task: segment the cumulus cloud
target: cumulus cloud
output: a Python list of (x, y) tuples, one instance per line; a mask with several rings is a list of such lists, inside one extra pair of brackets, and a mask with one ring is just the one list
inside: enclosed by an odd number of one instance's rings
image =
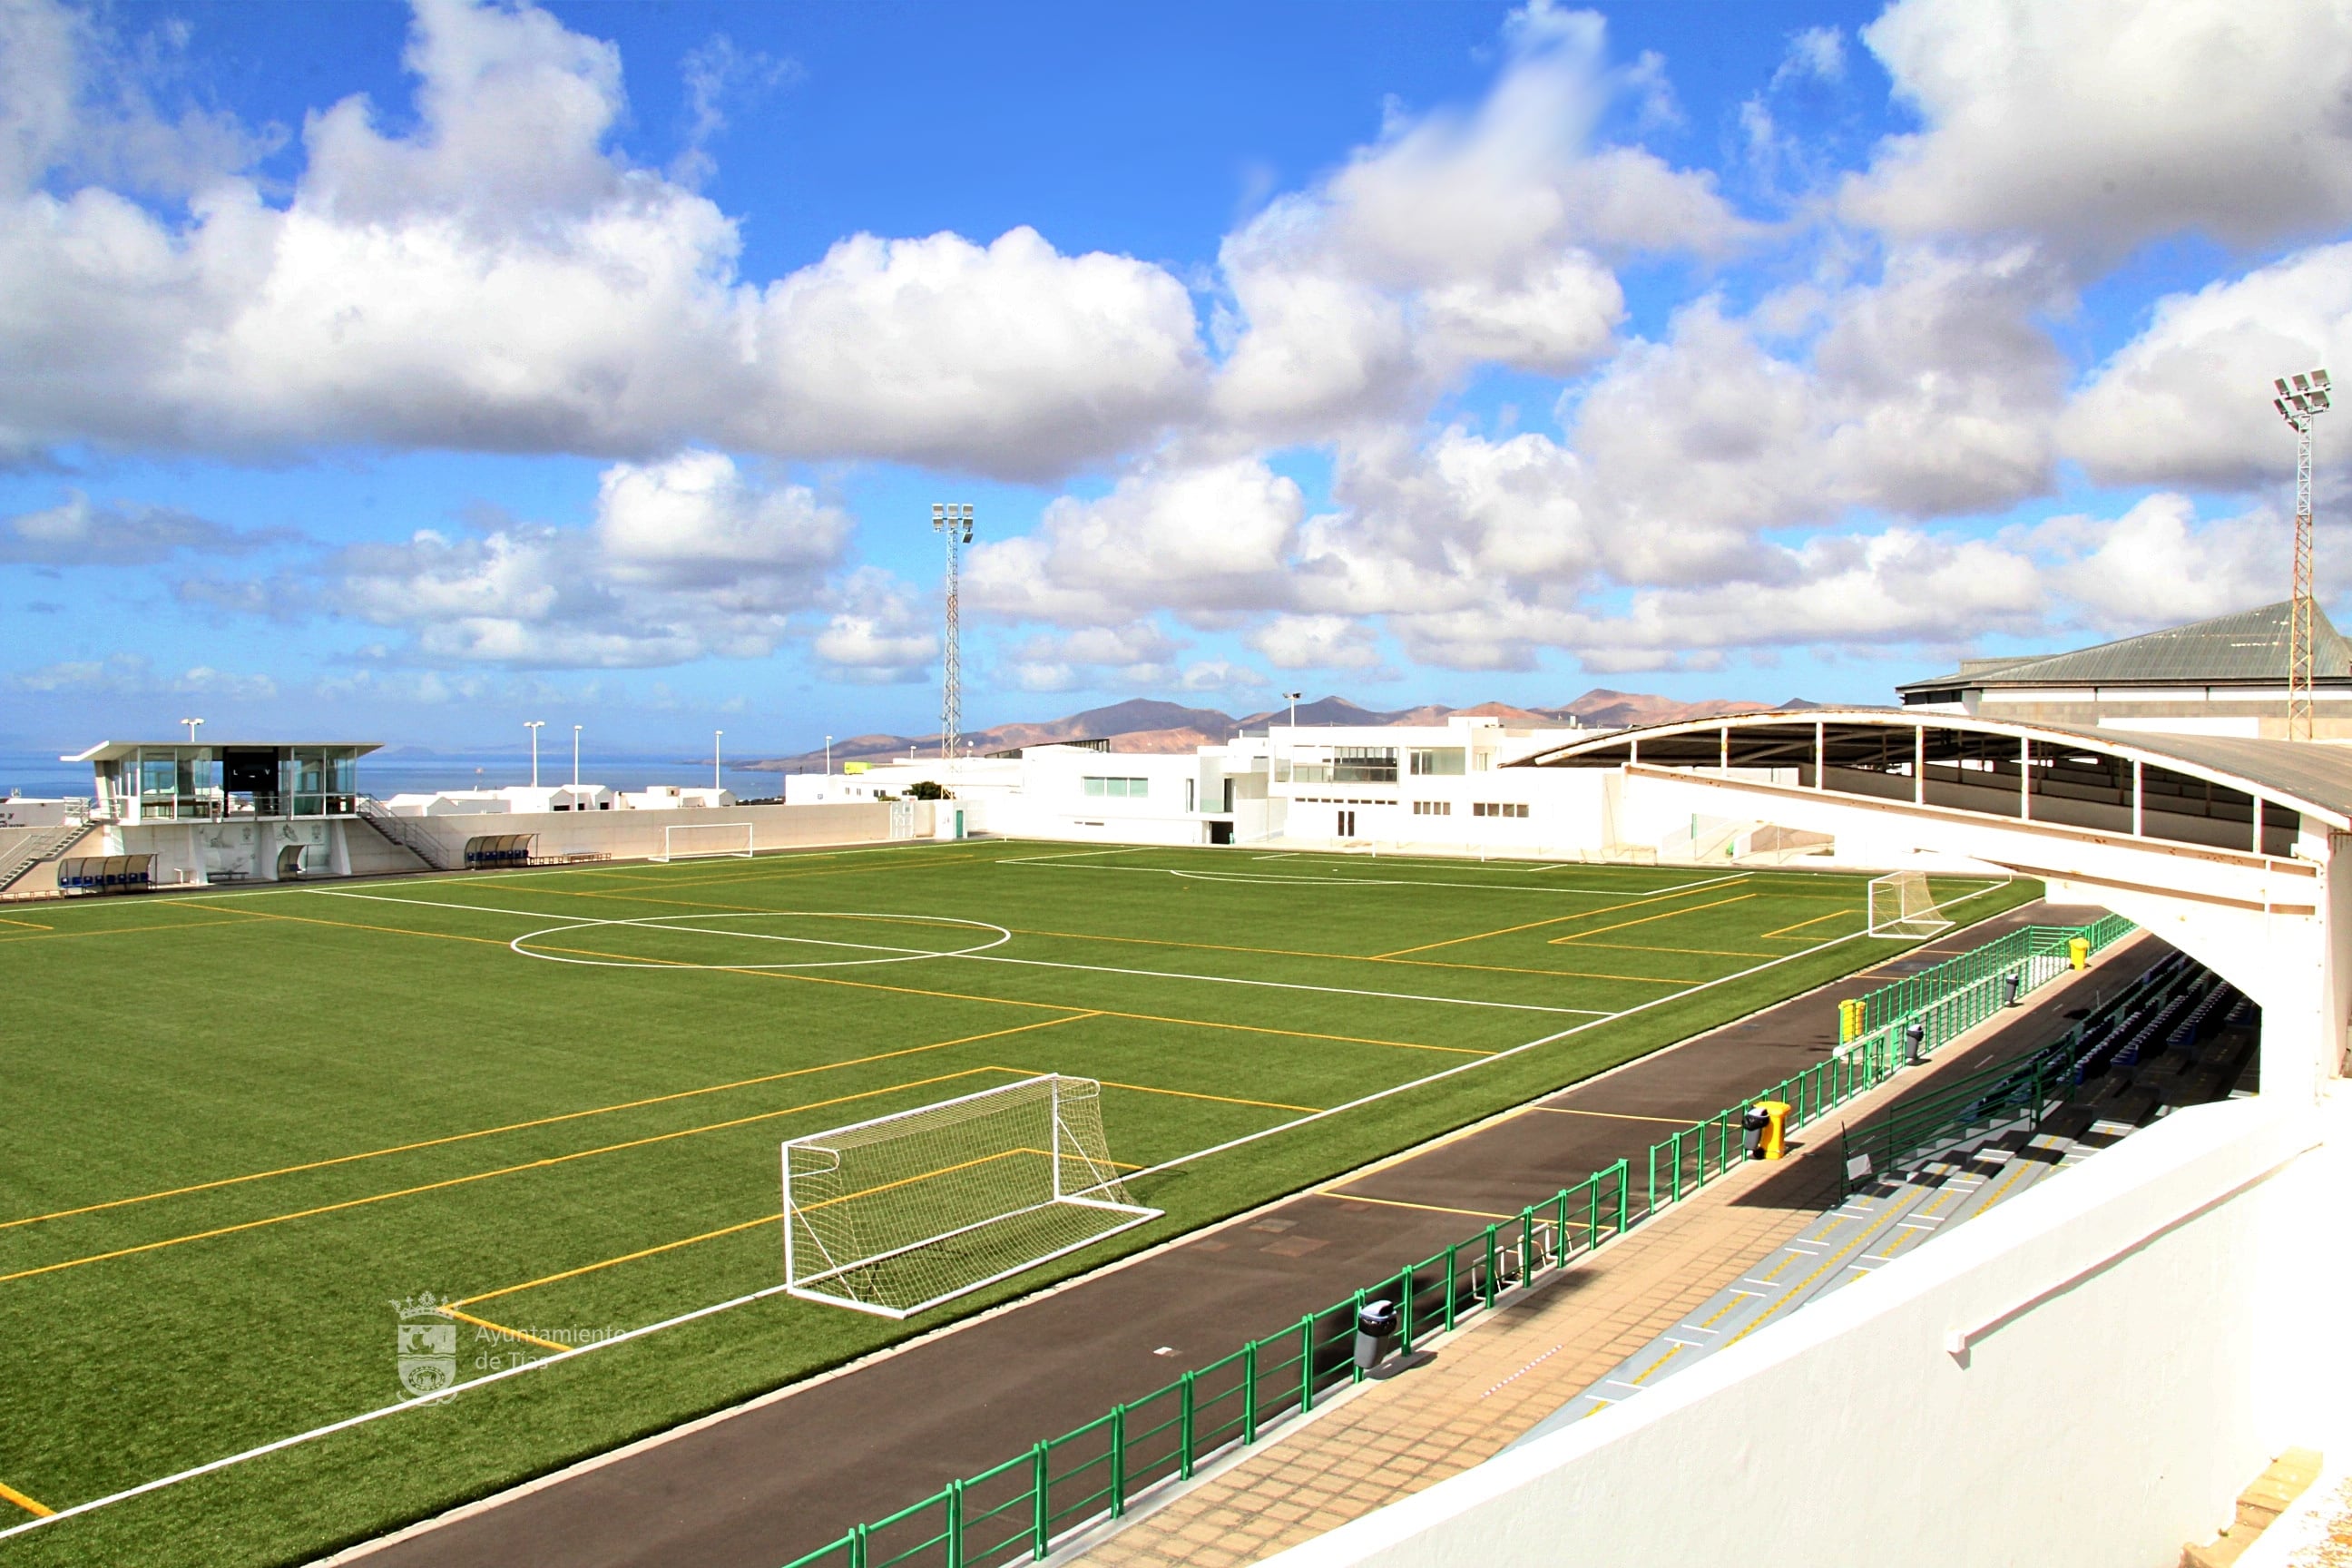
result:
[(2077, 513), (2058, 517), (2018, 533), (2019, 541), (2042, 563), (2045, 580), (2074, 606), (2076, 619), (2101, 631), (2124, 634), (2244, 610), (2285, 597), (2291, 526), (2267, 509), (2213, 520), (2200, 520), (2193, 500), (2179, 493), (2162, 492), (2146, 497), (2112, 520)]
[(373, 103), (354, 96), (308, 118), (303, 170), (281, 206), (251, 178), (223, 173), (191, 192), (184, 219), (161, 215), (74, 174), (101, 128), (67, 73), (91, 68), (91, 42), (33, 0), (33, 47), (9, 67), (26, 104), (0, 132), (17, 177), (0, 186), (0, 270), (17, 283), (0, 296), (0, 445), (20, 456), (78, 440), (236, 454), (340, 443), (647, 457), (698, 439), (786, 456), (899, 458), (1034, 479), (1142, 442), (1196, 403), (1204, 369), (1187, 290), (1162, 268), (1118, 256), (1065, 256), (1023, 227), (982, 246), (950, 234), (904, 241), (854, 236), (813, 265), (763, 285), (740, 276), (738, 223), (688, 186), (627, 163), (610, 144), (625, 106), (618, 52), (532, 7), (421, 0), (404, 62), (416, 79), (414, 127), (387, 132)]
[(1363, 669), (1378, 666), (1381, 658), (1372, 628), (1364, 621), (1336, 616), (1285, 615), (1256, 628), (1248, 635), (1247, 641), (1279, 669)]
[[(831, 605), (835, 614), (820, 656), (845, 668), (874, 668), (887, 642), (876, 581), (855, 575), (845, 589), (827, 590), (824, 574), (840, 563), (849, 531), (847, 519), (801, 486), (761, 487), (721, 454), (692, 451), (655, 465), (615, 464), (600, 478), (597, 517), (585, 530), (507, 521), (469, 534), (421, 530), (404, 542), (360, 543), (339, 552), (311, 578), (288, 574), (251, 591), (252, 602), (316, 608), (411, 635), (404, 656), (431, 661), (538, 667), (633, 667), (672, 664), (703, 657), (753, 658), (770, 654), (795, 627), (794, 616)], [(231, 608), (247, 607), (240, 595), (215, 585), (188, 595)]]
[(865, 684), (898, 684), (921, 680), (940, 651), (939, 637), (926, 626), (913, 594), (901, 583), (877, 568), (861, 568), (826, 595), (831, 616), (813, 639), (813, 650), (833, 678)]
[(152, 564), (181, 554), (229, 555), (245, 553), (292, 537), (283, 532), (242, 532), (178, 509), (95, 503), (78, 491), (55, 507), (0, 520), (0, 563), (60, 566), (94, 565), (121, 566)]
[[(2245, 275), (2159, 300), (2146, 330), (2102, 364), (2069, 407), (2060, 429), (2064, 447), (2104, 481), (2244, 487), (2292, 475), (2293, 442), (2271, 403), (2270, 386), (2277, 377), (2344, 363), (2340, 351), (2352, 347), (2352, 243), (2309, 249)], [(2326, 458), (2332, 443), (2322, 439), (2317, 451)]]
[(2352, 216), (2352, 7), (2343, 0), (1898, 0), (1860, 35), (1894, 79), (1896, 98), (1918, 114), (1924, 129), (1886, 140), (1870, 168), (1849, 182), (1841, 199), (1849, 216), (1898, 235), (2032, 235), (2074, 254), (2114, 258), (2147, 238), (2195, 230), (2240, 246), (2330, 231)]
[(271, 702), (279, 697), (278, 682), (267, 675), (229, 673), (208, 666), (194, 666), (176, 675), (158, 671), (150, 659), (139, 655), (116, 654), (103, 659), (60, 661), (0, 677), (0, 687), (26, 695), (53, 698), (142, 698), (175, 695), (206, 696), (231, 702)]
[(1643, 252), (1718, 254), (1749, 233), (1703, 173), (1676, 169), (1641, 146), (1602, 142), (1600, 129), (1612, 104), (1655, 96), (1662, 80), (1654, 59), (1612, 69), (1600, 17), (1534, 0), (1506, 26), (1506, 64), (1493, 89), (1474, 111), (1392, 116), (1383, 136), (1312, 188), (1278, 199), (1223, 242), (1219, 259), (1231, 300), (1219, 329), (1231, 349), (1213, 392), (1214, 413), (1231, 427), (1269, 439), (1319, 438), (1406, 409), (1468, 366), (1488, 363), (1558, 375), (1585, 368), (1609, 349), (1625, 306), (1611, 259)]

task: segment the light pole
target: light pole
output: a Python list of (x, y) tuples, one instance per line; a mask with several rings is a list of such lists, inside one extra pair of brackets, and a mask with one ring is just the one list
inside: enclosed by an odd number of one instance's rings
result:
[[(1297, 701), (1303, 693), (1297, 691), (1282, 693), (1289, 704), (1289, 730), (1295, 745), (1296, 713)], [(1272, 746), (1269, 742), (1269, 782), (1276, 780), (1276, 768), (1272, 756)]]
[(2314, 596), (2312, 490), (2312, 423), (2330, 407), (2330, 379), (2325, 369), (2274, 381), (2273, 405), (2297, 434), (2298, 444), (2288, 707), (2288, 740), (2309, 742), (2313, 728), (2312, 695)]
[(545, 721), (525, 721), (525, 727), (530, 731), (531, 750), (531, 786), (535, 789), (539, 787), (540, 781), (539, 763), (539, 732)]
[(576, 798), (580, 784), (580, 753), (581, 737), (583, 726), (576, 723), (572, 726), (573, 735), (573, 748), (572, 787)]
[(189, 735), (189, 742), (193, 747), (196, 742), (196, 731), (205, 721), (200, 718), (184, 718), (179, 721), (188, 728)]
[(831, 774), (831, 747), (834, 737), (828, 734), (824, 737), (825, 773), (829, 780)]
[(713, 785), (714, 791), (720, 789), (720, 742), (723, 736), (723, 730), (714, 730), (714, 764)]
[(942, 671), (942, 724), (940, 752), (943, 761), (953, 760), (960, 737), (961, 689), (960, 656), (960, 546), (971, 544), (974, 531), (974, 509), (971, 503), (933, 503), (932, 521), (935, 531), (944, 534), (946, 550)]

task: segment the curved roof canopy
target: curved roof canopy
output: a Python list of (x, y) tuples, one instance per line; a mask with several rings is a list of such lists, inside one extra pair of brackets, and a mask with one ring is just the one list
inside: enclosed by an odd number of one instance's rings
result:
[[(1756, 713), (1675, 722), (1589, 736), (1528, 756), (1512, 766), (1649, 768), (1771, 772), (1805, 787), (2061, 825), (2277, 855), (2289, 854), (2304, 818), (2352, 830), (2352, 749), (2315, 743), (2105, 730), (1885, 709), (1850, 709)], [(2260, 846), (2253, 841), (2257, 800), (2262, 803)]]

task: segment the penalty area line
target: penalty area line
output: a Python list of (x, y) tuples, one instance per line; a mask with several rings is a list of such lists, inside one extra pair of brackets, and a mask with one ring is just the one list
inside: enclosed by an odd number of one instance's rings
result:
[(0, 1482), (0, 1499), (35, 1516), (37, 1520), (53, 1516), (56, 1511), (27, 1495)]

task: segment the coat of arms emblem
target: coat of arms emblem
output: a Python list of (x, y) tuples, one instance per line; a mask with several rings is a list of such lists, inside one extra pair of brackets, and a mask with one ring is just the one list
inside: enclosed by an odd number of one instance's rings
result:
[(457, 1325), (442, 1312), (442, 1304), (429, 1289), (414, 1298), (393, 1302), (399, 1318), (396, 1330), (397, 1369), (400, 1384), (412, 1395), (421, 1397), (445, 1391), (457, 1380)]

